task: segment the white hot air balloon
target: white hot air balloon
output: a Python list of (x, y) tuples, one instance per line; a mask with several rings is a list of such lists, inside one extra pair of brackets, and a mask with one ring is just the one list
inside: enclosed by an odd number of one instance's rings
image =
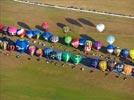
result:
[(97, 24), (96, 27), (97, 31), (102, 32), (104, 31), (105, 27), (105, 25), (103, 24)]

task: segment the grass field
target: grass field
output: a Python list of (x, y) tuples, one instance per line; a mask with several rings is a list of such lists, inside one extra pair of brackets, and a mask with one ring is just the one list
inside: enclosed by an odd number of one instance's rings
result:
[[(115, 74), (111, 73), (111, 74), (105, 77), (104, 73), (96, 70), (91, 74), (88, 67), (85, 71), (81, 71), (79, 67), (75, 69), (71, 69), (71, 67), (67, 63), (64, 68), (60, 65), (63, 63), (59, 63), (57, 67), (52, 63), (47, 64), (44, 58), (40, 62), (36, 60), (36, 56), (29, 60), (26, 59), (30, 56), (25, 55), (17, 59), (14, 52), (9, 56), (5, 56), (4, 54), (0, 54), (0, 82), (1, 80), (0, 89), (0, 96), (1, 100), (99, 100), (97, 99), (104, 100), (134, 100), (134, 78), (130, 77), (125, 81), (121, 78), (115, 78)], [(3, 23), (7, 25), (14, 25), (20, 27), (16, 22), (22, 22), (26, 24), (31, 28), (35, 28), (35, 25), (40, 25), (44, 21), (48, 21), (50, 25), (50, 31), (58, 35), (63, 36), (64, 34), (61, 29), (58, 25), (61, 24), (69, 25), (73, 31), (69, 34), (73, 36), (79, 37), (80, 34), (85, 34), (96, 40), (101, 40), (106, 45), (105, 38), (108, 34), (112, 34), (116, 36), (116, 42), (115, 44), (121, 47), (129, 48), (134, 48), (133, 41), (134, 43), (134, 30), (133, 28), (134, 24), (134, 20), (130, 19), (126, 19), (113, 17), (109, 17), (98, 15), (75, 12), (63, 10), (54, 9), (50, 8), (45, 8), (17, 3), (10, 0), (1, 0), (0, 3), (1, 10), (0, 13), (0, 23)], [(106, 24), (106, 30), (102, 33), (98, 33), (92, 25), (86, 25), (79, 21), (80, 18), (82, 18), (93, 24), (102, 23)], [(62, 44), (59, 44), (53, 48), (63, 49), (65, 46), (62, 48), (57, 47)], [(67, 18), (74, 22), (76, 23), (70, 23)], [(67, 50), (71, 51), (71, 47)], [(49, 42), (48, 46), (52, 45)]]
[(103, 11), (115, 13), (130, 15), (134, 15), (134, 5), (133, 7), (134, 1), (132, 0), (28, 0), (30, 1), (34, 1), (46, 3), (51, 4), (61, 5), (68, 6), (80, 7), (88, 9), (94, 9), (99, 11)]

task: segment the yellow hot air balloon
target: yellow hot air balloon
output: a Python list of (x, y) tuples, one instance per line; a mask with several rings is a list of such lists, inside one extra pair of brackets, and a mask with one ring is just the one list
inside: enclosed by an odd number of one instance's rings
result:
[(129, 51), (129, 55), (133, 61), (134, 59), (134, 49), (132, 49)]
[(107, 62), (105, 61), (100, 61), (99, 63), (99, 67), (101, 71), (105, 71), (107, 68)]
[(126, 75), (130, 75), (132, 71), (132, 66), (128, 65), (125, 65), (123, 69), (123, 73)]

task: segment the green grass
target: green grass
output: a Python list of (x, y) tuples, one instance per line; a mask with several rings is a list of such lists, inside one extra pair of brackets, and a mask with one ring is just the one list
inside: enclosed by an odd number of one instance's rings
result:
[[(82, 71), (78, 68), (73, 70), (67, 63), (65, 67), (61, 67), (61, 63), (59, 63), (57, 67), (53, 64), (47, 64), (43, 58), (41, 62), (36, 62), (35, 57), (30, 61), (27, 60), (27, 56), (24, 56), (18, 59), (15, 58), (15, 55), (7, 56), (0, 54), (0, 82), (1, 80), (0, 89), (0, 97), (4, 100), (99, 100), (97, 99), (104, 100), (134, 100), (134, 92), (133, 87), (134, 79), (130, 77), (125, 81), (122, 79), (117, 79), (113, 73), (107, 77), (104, 77), (104, 73), (97, 71), (93, 73), (89, 73), (89, 69)], [(18, 27), (17, 22), (20, 21), (24, 22), (30, 26), (31, 28), (35, 28), (35, 25), (40, 25), (43, 21), (47, 20), (50, 25), (50, 30), (53, 34), (61, 36), (65, 35), (59, 27), (57, 27), (56, 23), (59, 22), (70, 26), (72, 30), (71, 36), (75, 37), (79, 37), (79, 35), (84, 33), (96, 40), (99, 40), (106, 44), (105, 39), (108, 34), (113, 34), (116, 36), (116, 40), (115, 44), (123, 48), (130, 48), (128, 49), (134, 48), (133, 41), (134, 43), (133, 26), (133, 20), (129, 19), (118, 18), (98, 15), (75, 12), (63, 10), (48, 8), (44, 8), (36, 6), (35, 7), (27, 5), (14, 2), (10, 0), (0, 0), (1, 11), (0, 18), (0, 23), (3, 23), (7, 25), (14, 25)], [(66, 16), (76, 20), (79, 18), (84, 18), (89, 20), (95, 24), (102, 22), (107, 26), (105, 32), (101, 33), (96, 32), (95, 28), (81, 24), (83, 25), (83, 27), (79, 27), (71, 24), (65, 21)], [(72, 47), (67, 47), (59, 43), (53, 47), (56, 49), (62, 49), (67, 48), (68, 51), (72, 52)], [(51, 46), (51, 43), (45, 42), (47, 47)], [(11, 39), (16, 40), (16, 37)], [(81, 52), (78, 51), (74, 53)], [(60, 48), (60, 44), (62, 47)]]

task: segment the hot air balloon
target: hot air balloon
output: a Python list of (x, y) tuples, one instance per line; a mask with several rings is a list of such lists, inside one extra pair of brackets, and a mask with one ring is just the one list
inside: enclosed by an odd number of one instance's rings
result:
[(2, 32), (4, 27), (4, 25), (2, 24), (0, 24), (0, 32)]
[(62, 59), (62, 52), (56, 52), (56, 59), (59, 61), (63, 60)]
[(26, 33), (25, 33), (28, 38), (32, 38), (34, 35), (33, 34), (33, 30), (27, 30)]
[(27, 49), (29, 45), (29, 42), (27, 40), (23, 39), (18, 39), (15, 43), (17, 51), (22, 52), (20, 53), (25, 52), (26, 52)]
[(48, 31), (48, 22), (43, 22), (41, 26), (42, 26), (42, 28), (46, 31)]
[(28, 47), (28, 52), (32, 57), (34, 55), (36, 48), (36, 47), (32, 45)]
[(117, 63), (115, 66), (115, 70), (120, 73), (123, 71), (124, 65), (123, 63)]
[(110, 45), (107, 46), (107, 52), (111, 54), (112, 54), (114, 50), (114, 46), (110, 44)]
[(106, 40), (109, 44), (113, 44), (115, 40), (115, 37), (111, 35), (107, 36)]
[(99, 69), (102, 71), (106, 71), (107, 67), (107, 62), (105, 61), (100, 61), (99, 64)]
[(63, 28), (63, 32), (66, 33), (67, 33), (71, 30), (70, 29), (68, 26), (64, 26)]
[(87, 40), (88, 39), (82, 38), (80, 38), (79, 41), (79, 45), (81, 46), (85, 46), (85, 44)]
[(14, 42), (10, 42), (9, 44), (8, 42), (7, 49), (7, 50), (12, 51), (16, 50), (15, 49), (15, 43)]
[(65, 36), (64, 41), (68, 46), (71, 42), (72, 40), (72, 37), (70, 36)]
[(7, 50), (8, 42), (9, 41), (3, 41), (3, 49), (6, 50)]
[(120, 55), (121, 49), (118, 47), (117, 46), (114, 50), (114, 54), (117, 56), (119, 56)]
[(22, 38), (25, 36), (25, 29), (21, 28), (23, 29), (18, 29), (17, 31), (17, 35)]
[(62, 52), (62, 59), (64, 62), (68, 62), (70, 59), (71, 54), (67, 52)]
[(129, 55), (133, 61), (134, 59), (134, 49), (132, 49), (129, 51)]
[(37, 29), (34, 29), (33, 32), (33, 37), (36, 37), (36, 39), (39, 39), (41, 34), (41, 31)]
[(53, 52), (53, 49), (49, 48), (44, 48), (43, 51), (43, 53), (45, 57), (49, 57), (50, 53)]
[(52, 36), (52, 33), (48, 32), (44, 32), (42, 35), (43, 39), (47, 41), (49, 41)]
[(93, 44), (93, 48), (97, 50), (100, 50), (102, 46), (102, 43), (99, 41), (95, 41)]
[(36, 50), (35, 54), (36, 52), (36, 56), (41, 57), (42, 57), (43, 53), (42, 49), (40, 48), (36, 49)]
[(92, 41), (88, 40), (85, 42), (84, 52), (87, 53), (91, 51), (92, 45)]
[(74, 48), (78, 48), (79, 44), (79, 39), (75, 38), (73, 40), (72, 38), (71, 44)]
[(130, 75), (132, 71), (132, 66), (128, 65), (125, 65), (123, 69), (123, 73), (126, 75)]
[(2, 30), (4, 34), (7, 34), (8, 32), (8, 26), (4, 26)]
[(90, 61), (90, 66), (96, 68), (98, 67), (99, 59), (97, 58), (92, 58)]
[(127, 58), (129, 54), (129, 51), (126, 49), (122, 49), (120, 55), (122, 58)]
[(107, 63), (107, 68), (110, 72), (111, 71), (114, 69), (116, 62), (111, 60), (108, 60)]
[(56, 43), (59, 41), (59, 37), (57, 36), (53, 36), (50, 38), (51, 42)]
[(97, 24), (96, 27), (97, 31), (102, 32), (104, 31), (105, 27), (105, 25), (103, 24)]
[(55, 59), (56, 57), (56, 51), (52, 50), (54, 51), (50, 52), (49, 57), (51, 59)]
[(132, 76), (134, 76), (134, 66), (132, 69)]
[(77, 64), (75, 65), (79, 64), (82, 59), (83, 58), (79, 55), (75, 55), (73, 54), (72, 53), (71, 58), (72, 63)]
[(9, 35), (13, 36), (16, 35), (17, 29), (16, 27), (10, 26), (9, 28), (8, 26), (8, 31)]

